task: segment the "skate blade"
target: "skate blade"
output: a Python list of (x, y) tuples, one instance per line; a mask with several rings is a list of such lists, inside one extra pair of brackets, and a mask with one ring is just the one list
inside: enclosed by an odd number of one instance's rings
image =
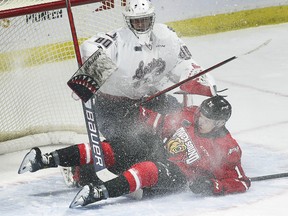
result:
[(35, 155), (36, 155), (35, 151), (31, 150), (31, 151), (27, 153), (23, 159), (23, 160), (18, 170), (18, 174), (21, 174), (32, 170), (32, 166), (31, 161), (35, 160)]
[(90, 190), (88, 185), (85, 185), (76, 195), (70, 205), (69, 208), (74, 208), (80, 205), (83, 206), (85, 205), (85, 201), (86, 199), (89, 195)]

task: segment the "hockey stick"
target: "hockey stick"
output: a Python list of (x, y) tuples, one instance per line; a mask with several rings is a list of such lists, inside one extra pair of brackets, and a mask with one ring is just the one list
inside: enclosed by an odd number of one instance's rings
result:
[(242, 56), (250, 54), (256, 51), (270, 43), (272, 39), (270, 39), (251, 50), (238, 56), (234, 56), (227, 59), (212, 66), (206, 69), (201, 72), (190, 77), (182, 81), (167, 88), (149, 97), (145, 98), (145, 100), (140, 103), (142, 104), (147, 103), (156, 97), (161, 95), (176, 88), (189, 81), (197, 78), (219, 67)]
[(252, 182), (259, 181), (274, 179), (288, 177), (288, 173), (280, 173), (276, 174), (266, 175), (262, 176), (252, 177), (250, 179)]
[[(111, 70), (105, 68), (105, 72), (111, 73), (106, 76), (104, 76), (106, 79), (102, 79), (104, 73), (99, 73), (99, 68), (93, 64), (103, 57), (101, 49), (97, 50), (83, 65), (82, 62), (81, 57), (75, 26), (73, 16), (71, 8), (71, 4), (70, 0), (66, 0), (66, 5), (72, 36), (75, 52), (79, 68), (71, 79), (69, 80), (68, 84), (72, 89), (75, 88), (79, 90), (77, 95), (82, 99), (82, 106), (88, 135), (89, 141), (91, 147), (93, 158), (93, 163), (96, 174), (100, 180), (105, 181), (109, 180), (116, 177), (116, 175), (110, 172), (105, 166), (104, 157), (101, 145), (100, 135), (97, 124), (96, 119), (93, 93), (97, 91), (103, 83), (111, 74), (114, 68), (113, 64), (109, 65)], [(96, 77), (100, 79), (92, 79)], [(91, 94), (91, 89), (93, 90)], [(84, 104), (83, 100), (86, 102)], [(93, 69), (96, 68), (96, 71)]]

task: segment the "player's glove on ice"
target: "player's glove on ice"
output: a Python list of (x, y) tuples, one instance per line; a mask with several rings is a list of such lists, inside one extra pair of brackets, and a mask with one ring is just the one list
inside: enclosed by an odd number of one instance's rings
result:
[(192, 192), (196, 194), (209, 195), (221, 195), (223, 191), (223, 187), (219, 181), (213, 178), (202, 177), (198, 177), (198, 178), (189, 184), (189, 187)]

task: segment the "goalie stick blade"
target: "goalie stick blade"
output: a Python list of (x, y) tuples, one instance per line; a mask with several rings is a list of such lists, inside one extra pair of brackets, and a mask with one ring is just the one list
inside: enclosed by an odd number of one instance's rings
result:
[(117, 175), (111, 172), (106, 168), (101, 170), (97, 172), (96, 173), (97, 177), (103, 181), (105, 182), (115, 178), (117, 177)]
[(76, 72), (72, 77), (67, 83), (70, 88), (86, 103), (96, 92), (112, 74), (117, 68), (110, 58), (106, 55), (102, 48), (100, 48), (92, 54)]
[(35, 155), (35, 153), (32, 149), (31, 151), (27, 153), (23, 159), (21, 164), (18, 170), (18, 174), (21, 174), (32, 170), (32, 166), (31, 161), (35, 160), (36, 153)]

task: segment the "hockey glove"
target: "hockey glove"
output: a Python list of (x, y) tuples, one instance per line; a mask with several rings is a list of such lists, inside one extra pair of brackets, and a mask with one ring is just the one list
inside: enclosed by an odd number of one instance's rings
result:
[(202, 176), (203, 177), (199, 177), (195, 180), (189, 184), (189, 187), (192, 192), (196, 194), (209, 195), (221, 195), (223, 191), (223, 188), (221, 184), (216, 179), (212, 178), (210, 179), (206, 177)]

